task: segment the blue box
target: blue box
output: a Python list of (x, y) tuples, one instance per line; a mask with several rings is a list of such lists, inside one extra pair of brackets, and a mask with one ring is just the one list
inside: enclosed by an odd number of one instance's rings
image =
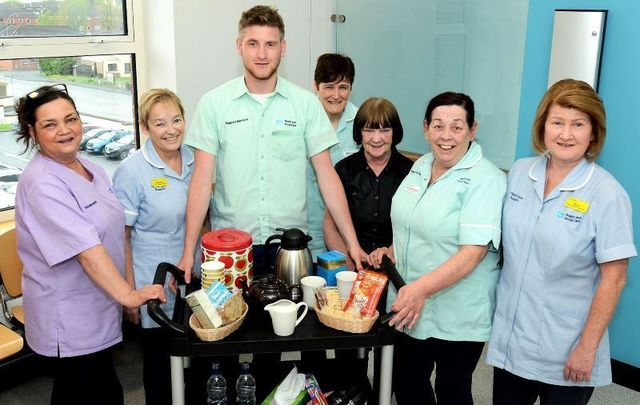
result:
[(346, 256), (340, 252), (333, 250), (321, 254), (317, 256), (317, 275), (325, 279), (327, 283), (327, 286), (337, 286), (336, 275), (338, 272), (347, 270), (346, 263)]

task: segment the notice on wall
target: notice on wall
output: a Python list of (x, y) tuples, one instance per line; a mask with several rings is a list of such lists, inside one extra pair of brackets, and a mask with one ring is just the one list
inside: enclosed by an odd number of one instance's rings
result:
[(438, 92), (445, 91), (464, 91), (465, 47), (465, 34), (441, 34), (435, 36), (435, 46), (433, 80), (434, 89)]
[(464, 23), (465, 0), (437, 0), (436, 5), (436, 24)]

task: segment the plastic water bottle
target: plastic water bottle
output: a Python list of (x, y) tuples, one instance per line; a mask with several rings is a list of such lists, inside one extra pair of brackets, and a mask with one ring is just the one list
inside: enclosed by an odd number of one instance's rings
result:
[(236, 384), (236, 391), (237, 393), (236, 404), (247, 405), (256, 405), (256, 398), (255, 394), (256, 388), (256, 383), (254, 378), (250, 372), (250, 364), (246, 362), (241, 364), (241, 372)]
[(226, 381), (222, 373), (222, 369), (220, 363), (214, 362), (212, 366), (212, 373), (208, 380), (207, 385), (207, 405), (227, 405)]

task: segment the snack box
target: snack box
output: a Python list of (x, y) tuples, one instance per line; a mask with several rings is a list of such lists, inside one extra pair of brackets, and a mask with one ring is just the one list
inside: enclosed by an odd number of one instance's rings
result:
[(325, 279), (327, 283), (327, 286), (337, 286), (336, 275), (338, 272), (347, 270), (346, 263), (346, 256), (338, 251), (333, 250), (321, 254), (317, 256), (317, 275)]
[(204, 290), (200, 289), (187, 295), (185, 298), (192, 311), (204, 329), (212, 329), (222, 325), (222, 319), (213, 303), (212, 303)]
[(186, 300), (191, 309), (203, 328), (208, 329), (219, 327), (223, 325), (224, 320), (220, 310), (225, 303), (232, 297), (232, 293), (220, 282), (217, 281), (205, 290), (201, 289), (196, 291), (186, 296)]

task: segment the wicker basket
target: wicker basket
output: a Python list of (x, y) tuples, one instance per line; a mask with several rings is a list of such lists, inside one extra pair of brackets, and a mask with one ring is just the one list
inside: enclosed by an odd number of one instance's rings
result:
[(197, 318), (192, 314), (189, 320), (189, 324), (199, 338), (204, 341), (218, 341), (228, 336), (235, 331), (241, 326), (248, 311), (248, 305), (243, 302), (244, 309), (240, 318), (228, 324), (218, 328), (208, 329), (202, 328)]
[(314, 304), (314, 309), (321, 323), (334, 329), (354, 333), (365, 333), (369, 331), (377, 319), (380, 314), (376, 310), (374, 316), (366, 318), (356, 319), (352, 320), (326, 313), (325, 313), (318, 308), (317, 304)]

